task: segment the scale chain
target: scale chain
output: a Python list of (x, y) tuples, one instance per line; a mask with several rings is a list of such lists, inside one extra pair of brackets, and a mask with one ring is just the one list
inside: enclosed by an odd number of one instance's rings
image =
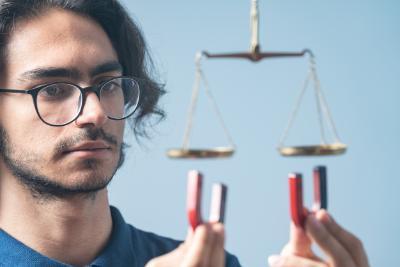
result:
[(280, 149), (282, 147), (288, 136), (288, 134), (291, 129), (301, 103), (303, 97), (308, 85), (310, 78), (312, 78), (314, 83), (314, 89), (316, 100), (318, 119), (320, 127), (321, 138), (324, 145), (327, 144), (324, 127), (323, 120), (323, 112), (328, 121), (328, 124), (334, 136), (335, 142), (340, 143), (340, 139), (328, 105), (321, 88), (320, 82), (317, 75), (315, 64), (314, 56), (310, 53), (310, 70), (305, 81), (302, 89), (297, 100), (295, 107), (291, 115), (287, 126), (280, 140), (279, 145)]
[(329, 123), (328, 123), (330, 127), (332, 132), (333, 132), (334, 138), (336, 142), (341, 143), (336, 126), (333, 120), (333, 118), (326, 100), (318, 78), (316, 72), (315, 74), (315, 80), (316, 88), (318, 88), (318, 92), (321, 105), (326, 117), (327, 117)]
[(196, 70), (195, 81), (192, 94), (191, 101), (188, 114), (186, 127), (183, 142), (183, 150), (187, 150), (189, 146), (189, 141), (193, 123), (194, 114), (196, 109), (196, 105), (198, 100), (200, 84), (201, 80), (203, 81), (206, 93), (217, 117), (224, 131), (226, 137), (231, 146), (231, 147), (235, 148), (235, 143), (234, 145), (233, 139), (229, 132), (223, 119), (220, 111), (212, 94), (207, 81), (203, 72), (200, 65), (201, 54), (196, 56)]
[(292, 112), (287, 125), (282, 135), (279, 143), (279, 147), (281, 148), (286, 140), (289, 132), (292, 127), (293, 123), (298, 111), (301, 104), (302, 99), (306, 90), (308, 86), (308, 84), (312, 74), (310, 70), (303, 84), (303, 86), (298, 97), (297, 98), (295, 106)]
[(201, 77), (200, 68), (198, 64), (197, 63), (196, 68), (195, 81), (193, 86), (193, 90), (191, 98), (191, 101), (187, 118), (187, 122), (184, 135), (183, 142), (183, 149), (186, 150), (188, 149), (190, 136), (193, 122), (193, 117), (196, 107), (198, 97), (200, 81), (200, 75)]
[(317, 82), (318, 80), (315, 68), (315, 63), (312, 59), (311, 62), (311, 71), (313, 80), (315, 85), (314, 88), (315, 97), (317, 110), (318, 119), (319, 123), (320, 131), (322, 142), (325, 146), (327, 144), (324, 127), (323, 119), (323, 115), (321, 111), (322, 105), (319, 92), (320, 91), (318, 85), (317, 87)]
[(200, 76), (204, 83), (206, 93), (209, 98), (209, 102), (210, 101), (219, 121), (230, 144), (234, 149), (236, 147), (234, 143), (233, 139), (229, 132), (223, 119), (222, 115), (214, 98), (209, 87), (208, 83), (202, 70), (200, 68), (199, 70)]

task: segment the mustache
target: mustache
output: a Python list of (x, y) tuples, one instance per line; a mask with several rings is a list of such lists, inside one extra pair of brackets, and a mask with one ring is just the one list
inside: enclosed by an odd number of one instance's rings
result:
[(86, 128), (76, 135), (72, 137), (66, 138), (58, 142), (55, 147), (55, 154), (61, 154), (67, 150), (75, 145), (85, 141), (89, 141), (102, 140), (109, 144), (109, 145), (116, 146), (118, 145), (118, 142), (116, 136), (106, 133), (103, 129), (99, 128)]

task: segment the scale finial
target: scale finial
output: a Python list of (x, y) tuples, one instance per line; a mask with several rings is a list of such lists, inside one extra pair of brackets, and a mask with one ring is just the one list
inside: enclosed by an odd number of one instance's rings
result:
[(250, 49), (251, 53), (255, 54), (259, 53), (260, 49), (259, 42), (259, 17), (258, 0), (251, 0), (251, 10), (250, 15), (251, 21), (250, 20), (251, 39), (251, 45)]

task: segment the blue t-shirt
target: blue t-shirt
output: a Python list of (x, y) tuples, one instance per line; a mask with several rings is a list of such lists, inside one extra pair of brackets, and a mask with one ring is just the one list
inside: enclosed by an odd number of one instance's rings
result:
[[(177, 247), (181, 242), (138, 229), (126, 223), (117, 208), (111, 207), (113, 226), (111, 237), (104, 249), (96, 259), (87, 266), (96, 267), (143, 267), (151, 259), (169, 252)], [(0, 267), (61, 267), (72, 266), (49, 258), (33, 250), (11, 236), (4, 231), (0, 229)], [(227, 253), (226, 256), (226, 267), (241, 267), (236, 257)]]

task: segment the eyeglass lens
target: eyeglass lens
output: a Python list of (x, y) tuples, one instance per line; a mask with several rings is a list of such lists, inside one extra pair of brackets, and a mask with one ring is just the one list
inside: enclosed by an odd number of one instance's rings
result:
[[(41, 118), (47, 123), (53, 125), (64, 125), (76, 119), (81, 111), (82, 105), (82, 96), (81, 89), (75, 85), (67, 83), (55, 83), (42, 88), (39, 92), (36, 99), (38, 112)], [(137, 81), (131, 78), (115, 78), (106, 82), (100, 87), (99, 100), (104, 113), (111, 119), (120, 120), (128, 117), (133, 114), (138, 104), (140, 91)]]

